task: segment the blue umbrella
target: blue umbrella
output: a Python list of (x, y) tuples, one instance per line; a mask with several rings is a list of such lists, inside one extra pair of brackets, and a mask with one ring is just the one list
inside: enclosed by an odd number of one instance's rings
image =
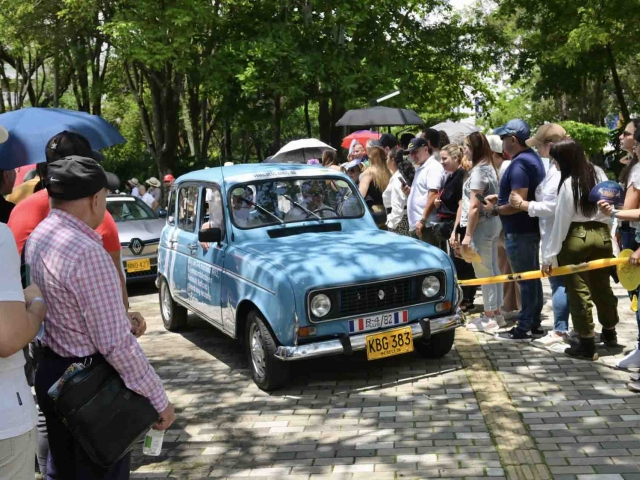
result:
[(87, 138), (93, 149), (98, 150), (127, 142), (115, 127), (100, 117), (83, 112), (62, 109), (48, 108), (25, 108), (0, 115), (0, 123), (9, 133), (9, 139), (4, 143), (0, 145), (0, 169), (7, 170), (30, 164), (45, 162), (45, 147), (50, 138), (64, 130), (76, 132)]

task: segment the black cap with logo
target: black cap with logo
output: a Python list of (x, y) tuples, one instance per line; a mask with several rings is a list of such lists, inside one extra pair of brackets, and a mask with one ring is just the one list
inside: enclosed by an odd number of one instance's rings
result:
[(104, 188), (108, 188), (108, 179), (106, 174), (102, 167), (93, 159), (79, 156), (71, 156), (53, 162), (48, 164), (47, 175), (45, 181), (45, 185), (50, 197), (57, 199), (70, 201), (93, 196)]
[(420, 137), (416, 137), (418, 138), (413, 138), (409, 143), (408, 148), (405, 152), (405, 153), (409, 153), (413, 152), (419, 148), (428, 146), (427, 142), (424, 138)]

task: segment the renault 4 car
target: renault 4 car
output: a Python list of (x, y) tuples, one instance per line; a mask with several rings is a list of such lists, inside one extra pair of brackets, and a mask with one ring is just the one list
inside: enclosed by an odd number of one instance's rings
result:
[(370, 361), (415, 352), (429, 358), (439, 358), (451, 351), (456, 328), (465, 322), (458, 306), (462, 298), (451, 259), (442, 251), (419, 240), (377, 229), (375, 219), (351, 179), (335, 170), (302, 165), (248, 164), (195, 171), (177, 179), (170, 192), (167, 221), (161, 236), (158, 258), (158, 282), (162, 321), (170, 332), (185, 326), (189, 310), (238, 341), (245, 349), (255, 383), (264, 390), (272, 390), (288, 382), (291, 362), (332, 355), (351, 355), (363, 349)]

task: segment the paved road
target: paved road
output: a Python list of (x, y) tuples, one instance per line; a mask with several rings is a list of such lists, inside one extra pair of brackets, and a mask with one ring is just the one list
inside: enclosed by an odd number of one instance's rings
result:
[[(630, 374), (613, 368), (615, 361), (634, 345), (635, 321), (625, 292), (617, 288), (622, 319), (618, 332), (625, 347), (609, 352), (602, 346), (598, 363), (572, 360), (560, 353), (529, 345), (497, 343), (491, 336), (458, 330), (454, 350), (439, 361), (428, 361), (411, 354), (368, 363), (365, 354), (321, 359), (295, 365), (291, 387), (267, 395), (252, 383), (244, 353), (236, 343), (193, 315), (186, 330), (178, 334), (166, 332), (162, 326), (155, 288), (132, 288), (132, 308), (143, 312), (150, 327), (140, 343), (166, 384), (171, 401), (176, 405), (178, 420), (166, 434), (161, 457), (146, 457), (135, 449), (132, 478), (245, 478), (312, 479), (479, 478), (613, 480), (640, 480), (640, 397), (625, 389)], [(545, 328), (552, 326), (548, 284), (546, 288)]]

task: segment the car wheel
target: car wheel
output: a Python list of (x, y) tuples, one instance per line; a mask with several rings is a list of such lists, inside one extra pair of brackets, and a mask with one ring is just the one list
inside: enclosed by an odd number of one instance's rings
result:
[(246, 344), (248, 360), (252, 371), (253, 380), (260, 389), (267, 391), (273, 390), (284, 384), (288, 380), (289, 374), (289, 366), (284, 362), (274, 357), (278, 343), (267, 327), (264, 318), (256, 311), (249, 312), (246, 333)]
[(161, 315), (163, 322), (165, 328), (170, 331), (178, 331), (186, 325), (187, 321), (188, 310), (182, 306), (177, 304), (172, 298), (167, 280), (162, 276), (160, 283), (159, 295)]
[(441, 358), (451, 351), (455, 337), (455, 328), (444, 332), (433, 335), (431, 337), (428, 341), (424, 341), (418, 340), (415, 344), (415, 349), (418, 354), (426, 358), (435, 359)]

